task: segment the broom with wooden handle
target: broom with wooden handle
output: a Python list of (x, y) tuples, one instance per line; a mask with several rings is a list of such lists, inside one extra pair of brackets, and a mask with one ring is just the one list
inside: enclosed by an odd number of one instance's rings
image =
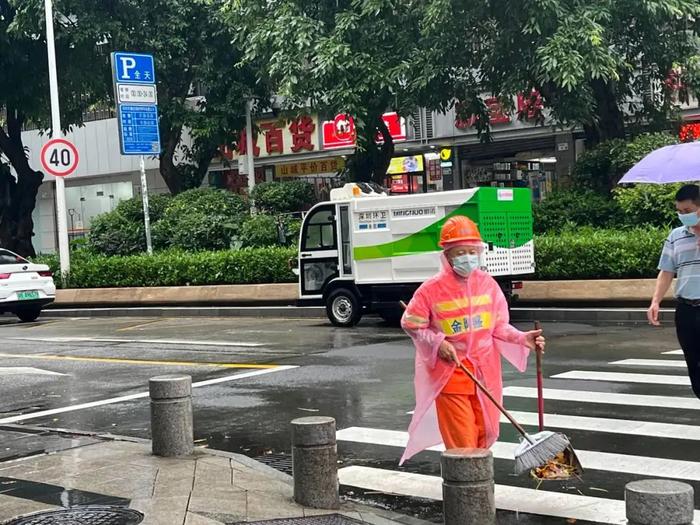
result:
[[(540, 432), (544, 431), (544, 408), (543, 385), (543, 371), (542, 367), (543, 351), (538, 345), (536, 351), (536, 367), (537, 383), (538, 405), (538, 416), (539, 430)], [(535, 321), (534, 326), (536, 330), (541, 330), (541, 324), (539, 321)]]
[[(521, 435), (523, 440), (515, 452), (515, 472), (521, 474), (530, 470), (544, 465), (559, 454), (567, 450), (571, 446), (568, 439), (564, 434), (545, 431), (530, 435), (481, 382), (476, 378), (472, 372), (455, 358), (456, 363), (482, 392), (501, 412)], [(406, 304), (400, 300), (401, 306), (406, 309)]]

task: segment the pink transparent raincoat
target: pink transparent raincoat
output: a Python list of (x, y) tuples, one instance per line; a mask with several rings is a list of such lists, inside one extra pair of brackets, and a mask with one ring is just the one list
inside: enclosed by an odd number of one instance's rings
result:
[[(526, 369), (529, 352), (524, 333), (510, 325), (507, 303), (498, 283), (488, 274), (480, 270), (473, 271), (467, 279), (457, 276), (443, 255), (441, 272), (426, 282), (417, 290), (402, 319), (402, 326), (412, 339), (416, 347), (415, 368), (415, 385), (416, 407), (409, 428), (409, 439), (400, 464), (424, 449), (443, 443), (438, 424), (435, 400), (445, 386), (457, 366), (438, 357), (438, 349), (445, 339), (453, 344), (461, 361), (466, 358), (473, 364), (476, 375), (498, 400), (502, 400), (501, 354), (521, 373)], [(482, 408), (487, 446), (492, 446), (499, 436), (500, 412), (484, 394), (477, 389), (477, 394)]]

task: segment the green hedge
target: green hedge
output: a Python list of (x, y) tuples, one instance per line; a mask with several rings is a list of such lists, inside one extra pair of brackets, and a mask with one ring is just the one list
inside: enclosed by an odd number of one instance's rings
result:
[(668, 233), (668, 229), (643, 228), (627, 230), (598, 230), (589, 228), (565, 231), (555, 234), (547, 234), (536, 237), (535, 242), (536, 272), (535, 279), (550, 280), (616, 278), (654, 278), (663, 243)]
[[(296, 256), (296, 248), (260, 248), (250, 249), (191, 253), (174, 251), (162, 252), (151, 255), (115, 256), (111, 257), (90, 255), (75, 257), (71, 263), (71, 271), (66, 284), (68, 288), (132, 287), (237, 284), (279, 283), (296, 281), (296, 277), (289, 268), (289, 260)], [(49, 264), (54, 272), (58, 272), (58, 261), (54, 255), (37, 258), (38, 262)]]
[[(250, 249), (192, 253), (175, 251), (160, 252), (152, 256), (140, 255), (107, 257), (76, 252), (67, 285), (73, 288), (165, 286), (275, 283), (296, 281), (296, 277), (288, 267), (288, 262), (297, 255), (296, 248), (269, 247)], [(537, 271), (532, 279), (549, 280), (624, 278), (654, 278), (662, 244), (668, 233), (667, 229), (642, 228), (629, 230), (605, 230), (585, 228), (538, 236), (534, 239)], [(50, 266), (55, 273), (59, 270), (56, 256), (43, 256), (35, 259)]]

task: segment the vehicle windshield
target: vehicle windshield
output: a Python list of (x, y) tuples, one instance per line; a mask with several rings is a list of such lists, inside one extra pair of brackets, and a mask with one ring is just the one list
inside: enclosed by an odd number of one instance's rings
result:
[(7, 250), (0, 249), (0, 265), (25, 264), (29, 262), (27, 260)]

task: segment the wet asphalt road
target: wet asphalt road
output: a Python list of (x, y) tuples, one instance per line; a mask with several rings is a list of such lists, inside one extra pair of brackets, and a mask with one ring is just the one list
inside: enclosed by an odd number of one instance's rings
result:
[[(289, 421), (312, 414), (334, 416), (339, 429), (354, 427), (406, 431), (413, 406), (412, 373), (414, 348), (400, 330), (369, 319), (353, 330), (336, 329), (319, 320), (244, 319), (226, 318), (165, 319), (107, 318), (46, 319), (21, 325), (12, 318), (0, 316), (0, 424), (20, 424), (148, 437), (148, 399), (109, 402), (115, 398), (147, 391), (148, 378), (159, 374), (191, 374), (194, 382), (227, 377), (234, 379), (194, 389), (196, 444), (273, 459), (289, 454)], [(662, 359), (662, 352), (678, 349), (673, 330), (642, 327), (598, 327), (570, 324), (545, 325), (549, 341), (545, 370), (547, 377), (575, 370), (684, 375), (685, 370), (612, 365), (618, 359)], [(578, 449), (700, 462), (700, 448), (694, 440), (611, 433), (570, 428), (566, 431)], [(555, 400), (547, 402), (547, 413), (691, 425), (697, 425), (700, 411)], [(546, 388), (690, 398), (690, 387), (547, 378)], [(622, 500), (624, 484), (641, 476), (588, 469), (582, 481), (549, 483), (546, 490)], [(393, 446), (339, 442), (343, 466), (358, 465), (395, 471), (402, 449)], [(431, 518), (440, 508), (429, 502), (382, 496), (348, 488), (346, 494)], [(439, 453), (426, 451), (401, 470), (439, 476)], [(534, 488), (532, 480), (512, 477), (512, 460), (496, 459), (497, 483)], [(534, 366), (522, 375), (505, 366), (504, 386), (535, 387)], [(535, 412), (536, 400), (516, 397), (506, 399), (510, 410)], [(501, 441), (516, 442), (515, 431), (503, 424)], [(237, 379), (233, 376), (263, 370), (262, 375)], [(94, 407), (80, 405), (101, 401), (110, 403)], [(270, 365), (296, 366), (278, 370)], [(51, 409), (71, 409), (42, 415)], [(700, 483), (694, 482), (696, 494), (700, 494)], [(539, 518), (532, 523), (549, 523)]]

